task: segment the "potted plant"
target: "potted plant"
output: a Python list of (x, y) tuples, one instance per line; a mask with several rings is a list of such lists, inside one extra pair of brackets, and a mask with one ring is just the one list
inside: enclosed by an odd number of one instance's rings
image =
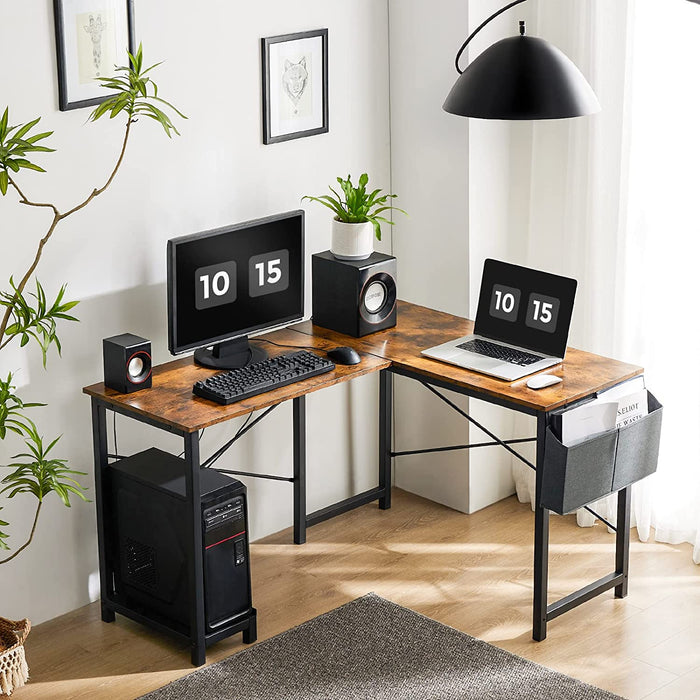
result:
[(394, 222), (382, 216), (385, 211), (394, 210), (407, 214), (403, 209), (387, 204), (389, 199), (397, 197), (397, 194), (381, 194), (382, 190), (376, 189), (367, 193), (368, 175), (365, 173), (360, 176), (357, 188), (353, 185), (349, 174), (346, 180), (339, 176), (337, 180), (342, 191), (343, 197), (329, 185), (332, 195), (311, 196), (307, 195), (302, 198), (317, 202), (331, 210), (334, 214), (332, 225), (331, 253), (337, 258), (343, 260), (360, 260), (368, 258), (373, 253), (373, 233), (377, 240), (381, 240), (381, 223), (394, 225)]
[[(108, 188), (115, 178), (125, 155), (132, 125), (141, 117), (148, 117), (160, 123), (168, 136), (177, 131), (170, 118), (159, 106), (165, 105), (184, 117), (180, 112), (159, 97), (157, 87), (147, 74), (153, 67), (142, 69), (142, 49), (140, 45), (135, 55), (129, 54), (130, 65), (117, 68), (116, 76), (97, 79), (113, 93), (91, 113), (89, 120), (95, 121), (107, 113), (111, 119), (121, 114), (126, 116), (125, 132), (116, 162), (106, 182), (68, 209), (60, 210), (56, 204), (35, 200), (26, 193), (20, 177), (23, 170), (46, 171), (33, 161), (35, 155), (55, 150), (44, 145), (53, 132), (36, 132), (39, 117), (25, 124), (10, 125), (8, 107), (0, 119), (0, 195), (16, 194), (21, 205), (49, 212), (51, 217), (48, 229), (38, 243), (34, 258), (17, 283), (11, 276), (8, 288), (0, 291), (0, 351), (14, 341), (23, 346), (33, 340), (40, 346), (44, 368), (52, 345), (62, 352), (57, 330), (61, 321), (78, 321), (70, 312), (78, 301), (64, 301), (65, 285), (58, 291), (52, 303), (35, 275), (45, 247), (62, 221), (85, 207)], [(55, 458), (51, 454), (60, 436), (47, 443), (29, 414), (33, 408), (46, 404), (24, 402), (18, 394), (13, 372), (0, 374), (0, 443), (15, 433), (24, 443), (24, 450), (13, 456), (11, 464), (1, 466), (10, 470), (0, 481), (0, 494), (10, 499), (22, 493), (37, 499), (31, 530), (25, 542), (6, 557), (0, 559), (0, 565), (10, 562), (30, 545), (34, 536), (44, 499), (54, 493), (69, 508), (71, 495), (86, 500), (85, 489), (75, 478), (85, 474), (69, 468), (65, 459)], [(29, 620), (15, 621), (0, 617), (0, 694), (10, 694), (14, 688), (24, 685), (28, 673), (22, 644), (29, 630)], [(9, 524), (0, 518), (0, 550), (9, 550), (6, 528)], [(11, 241), (5, 240), (2, 246), (6, 255), (12, 251)]]

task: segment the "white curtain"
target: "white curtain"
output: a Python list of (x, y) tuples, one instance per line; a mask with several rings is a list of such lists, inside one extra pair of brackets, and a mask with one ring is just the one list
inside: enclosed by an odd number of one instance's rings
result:
[[(579, 279), (570, 345), (646, 367), (647, 386), (665, 406), (659, 472), (634, 487), (633, 514), (641, 538), (673, 543), (688, 542), (694, 544), (694, 560), (700, 564), (700, 457), (696, 440), (700, 426), (700, 333), (696, 309), (700, 309), (700, 119), (700, 5), (683, 0), (569, 0), (560, 3), (543, 0), (537, 4), (537, 34), (563, 49), (589, 78), (604, 108), (600, 114), (573, 120), (533, 123), (531, 130), (532, 158), (526, 262)], [(532, 499), (533, 477), (514, 464), (514, 475), (521, 500)], [(594, 505), (604, 517), (615, 518), (614, 498)], [(580, 512), (580, 525), (592, 525), (593, 517)]]

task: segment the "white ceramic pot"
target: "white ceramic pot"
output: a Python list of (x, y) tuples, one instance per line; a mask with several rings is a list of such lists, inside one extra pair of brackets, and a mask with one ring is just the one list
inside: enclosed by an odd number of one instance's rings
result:
[(337, 258), (343, 260), (362, 260), (368, 258), (373, 252), (374, 229), (371, 222), (357, 223), (345, 223), (333, 218), (332, 223), (332, 230), (331, 253)]

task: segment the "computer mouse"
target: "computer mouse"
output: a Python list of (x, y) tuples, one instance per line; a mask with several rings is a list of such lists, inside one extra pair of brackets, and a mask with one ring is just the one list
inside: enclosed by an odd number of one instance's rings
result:
[(358, 353), (352, 348), (346, 346), (342, 346), (330, 350), (326, 353), (329, 359), (338, 364), (345, 365), (354, 365), (360, 363), (361, 359)]
[(526, 381), (527, 387), (535, 390), (544, 388), (558, 383), (562, 381), (562, 378), (551, 374), (537, 374)]

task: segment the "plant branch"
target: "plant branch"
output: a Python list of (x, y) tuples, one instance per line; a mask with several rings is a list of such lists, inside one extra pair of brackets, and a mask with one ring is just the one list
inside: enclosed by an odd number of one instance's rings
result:
[(127, 122), (121, 149), (118, 159), (106, 183), (100, 189), (94, 189), (84, 201), (66, 212), (59, 215), (59, 220), (66, 218), (72, 214), (85, 207), (88, 203), (101, 194), (109, 187), (117, 173), (122, 163), (127, 147), (131, 126), (133, 122), (130, 117)]
[[(129, 117), (127, 123), (120, 153), (116, 163), (106, 183), (100, 189), (94, 189), (86, 199), (71, 209), (64, 213), (59, 212), (55, 206), (32, 203), (27, 199), (13, 180), (9, 178), (10, 182), (20, 195), (23, 203), (33, 206), (48, 206), (54, 209), (54, 217), (45, 236), (40, 240), (34, 260), (17, 287), (17, 292), (21, 294), (38, 265), (42, 255), (44, 247), (51, 237), (59, 222), (83, 208), (96, 197), (103, 193), (111, 184), (122, 163), (127, 147), (132, 121)], [(0, 339), (4, 338), (12, 308), (8, 306), (0, 323)]]
[[(56, 213), (54, 216), (46, 235), (40, 240), (34, 260), (19, 284), (16, 291), (21, 294), (31, 275), (37, 267), (41, 257), (44, 247), (52, 235), (57, 225), (61, 221), (60, 214)], [(0, 323), (0, 338), (4, 337), (12, 310), (12, 306), (8, 306)]]
[(10, 185), (16, 190), (20, 197), (20, 203), (30, 206), (37, 207), (42, 207), (49, 208), (53, 210), (55, 215), (59, 215), (59, 212), (55, 205), (50, 203), (40, 203), (29, 200), (19, 187), (15, 181), (8, 174), (8, 180)]
[(31, 531), (28, 540), (10, 556), (4, 559), (0, 560), (0, 565), (4, 564), (10, 561), (20, 554), (21, 552), (29, 546), (32, 541), (36, 528), (40, 512), (42, 505), (42, 501), (39, 499)]

